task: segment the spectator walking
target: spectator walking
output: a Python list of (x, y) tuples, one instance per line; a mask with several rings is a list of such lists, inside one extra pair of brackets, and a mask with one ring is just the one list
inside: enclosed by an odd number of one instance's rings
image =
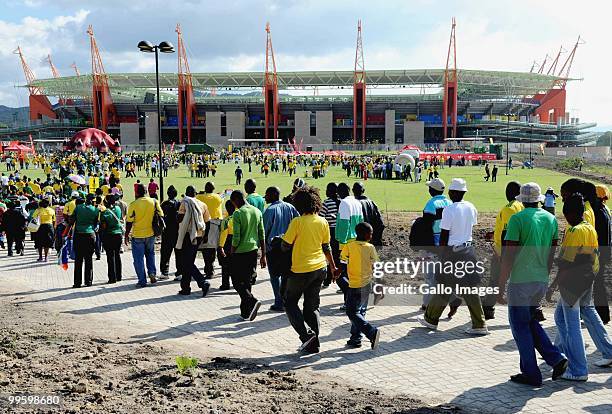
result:
[(230, 289), (231, 273), (231, 252), (233, 233), (233, 220), (232, 216), (235, 210), (235, 208), (231, 201), (232, 200), (226, 200), (225, 207), (228, 215), (222, 222), (220, 227), (221, 231), (219, 239), (218, 255), (222, 273), (222, 281), (219, 290), (224, 291)]
[[(447, 207), (452, 204), (451, 200), (444, 196), (445, 182), (439, 178), (427, 182), (428, 192), (431, 197), (426, 204), (423, 210), (423, 219), (432, 227), (433, 241), (433, 246), (425, 246), (424, 258), (427, 263), (434, 263), (439, 260), (436, 249), (440, 244), (440, 235), (441, 231), (440, 226), (443, 210)], [(435, 267), (431, 265), (427, 267), (425, 274), (425, 281), (429, 288), (436, 286), (436, 276)], [(423, 294), (423, 303), (421, 309), (425, 311), (432, 295), (429, 293)], [(451, 312), (456, 312), (456, 306), (451, 300)], [(428, 250), (427, 247), (434, 247)]]
[[(154, 199), (158, 199), (157, 191), (159, 190), (159, 185), (155, 182), (154, 178), (151, 178), (149, 183), (148, 186), (148, 193), (150, 198)], [(155, 176), (155, 174), (152, 175)]]
[(236, 190), (231, 193), (230, 199), (236, 209), (233, 214), (233, 232), (231, 254), (231, 274), (233, 286), (241, 298), (240, 309), (241, 317), (245, 320), (253, 321), (262, 303), (254, 297), (251, 291), (253, 276), (256, 272), (258, 249), (262, 251), (260, 262), (262, 268), (266, 268), (266, 249), (262, 214), (259, 210), (246, 202), (244, 194), (240, 190)]
[(179, 223), (178, 218), (178, 211), (180, 206), (180, 202), (176, 198), (178, 194), (175, 187), (172, 185), (167, 188), (167, 194), (168, 198), (160, 205), (163, 212), (165, 223), (165, 227), (161, 237), (160, 264), (160, 272), (162, 276), (169, 277), (169, 266), (172, 253), (175, 255), (175, 265), (176, 269), (175, 276), (175, 280), (180, 280), (182, 276), (182, 268), (181, 249), (176, 248), (178, 236)]
[[(505, 238), (508, 222), (513, 215), (523, 210), (523, 204), (515, 198), (520, 194), (521, 184), (515, 181), (512, 181), (507, 184), (505, 192), (508, 203), (502, 208), (496, 217), (495, 226), (493, 234), (494, 248), (494, 252), (491, 261), (490, 276), (489, 287), (497, 287), (499, 283), (499, 277), (501, 266), (501, 258), (503, 254), (503, 249), (506, 244)], [(483, 308), (486, 320), (495, 318), (495, 304), (497, 299), (497, 295), (487, 295), (483, 300)]]
[[(77, 200), (76, 206), (71, 218), (74, 229), (74, 235), (73, 242), (75, 253), (74, 281), (73, 288), (81, 288), (84, 279), (85, 286), (91, 286), (93, 282), (93, 254), (95, 250), (95, 230), (98, 224), (99, 210), (93, 205), (94, 195), (88, 194), (84, 203), (82, 199)], [(84, 266), (84, 275), (83, 272), (83, 264)]]
[[(547, 290), (550, 272), (558, 239), (558, 225), (554, 216), (538, 206), (544, 200), (539, 185), (535, 183), (527, 183), (521, 186), (520, 194), (517, 198), (524, 206), (524, 210), (513, 215), (508, 222), (505, 238), (506, 246), (503, 253), (499, 284), (498, 303), (508, 303), (510, 327), (520, 355), (520, 373), (509, 377), (512, 382), (534, 386), (542, 386), (542, 376), (535, 353), (536, 348), (548, 365), (553, 367), (552, 379), (555, 380), (562, 376), (568, 365), (567, 360), (557, 347), (553, 345), (536, 317), (535, 312)], [(506, 282), (509, 278), (507, 300), (505, 296)]]
[(557, 328), (557, 338), (555, 344), (568, 360), (567, 370), (560, 378), (573, 381), (586, 381), (588, 377), (588, 371), (584, 340), (582, 334), (580, 318), (580, 303), (588, 303), (591, 299), (591, 290), (595, 276), (599, 270), (597, 234), (594, 228), (583, 219), (584, 209), (584, 201), (581, 194), (576, 193), (564, 202), (563, 213), (570, 227), (565, 232), (558, 261), (559, 269), (557, 276), (548, 291), (546, 298), (550, 299), (550, 294), (558, 286), (561, 294), (555, 312), (555, 321)]
[(105, 203), (106, 209), (100, 212), (100, 227), (102, 242), (106, 254), (107, 264), (108, 283), (112, 284), (122, 280), (122, 266), (120, 249), (122, 244), (123, 228), (122, 214), (120, 207), (116, 204), (117, 196), (109, 193), (105, 198)]
[(19, 202), (16, 198), (14, 198), (9, 200), (7, 207), (8, 208), (3, 215), (2, 220), (2, 227), (6, 235), (7, 241), (7, 249), (9, 257), (13, 256), (13, 247), (17, 255), (24, 256), (24, 244), (27, 219)]
[(191, 279), (193, 278), (202, 290), (202, 297), (206, 296), (209, 290), (210, 286), (209, 282), (203, 276), (195, 263), (196, 258), (199, 246), (204, 242), (208, 236), (208, 223), (210, 216), (206, 204), (195, 198), (196, 192), (194, 186), (188, 186), (185, 191), (185, 195), (179, 207), (178, 214), (179, 227), (176, 248), (181, 250), (182, 265), (183, 273), (181, 280), (181, 290), (177, 293), (180, 295), (191, 295)]
[[(340, 202), (337, 192), (338, 185), (333, 182), (327, 183), (326, 192), (326, 198), (323, 203), (321, 210), (319, 213), (328, 223), (330, 230), (330, 245), (335, 263), (340, 263), (340, 250), (338, 241), (335, 236), (338, 211), (338, 209)], [(333, 274), (329, 265), (327, 275), (322, 288), (328, 287), (331, 283), (333, 278)]]
[(223, 218), (222, 207), (223, 201), (219, 194), (214, 193), (215, 187), (214, 182), (207, 182), (204, 189), (204, 193), (196, 195), (196, 198), (205, 204), (209, 213), (210, 219), (208, 223), (208, 235), (205, 242), (200, 246), (203, 256), (205, 265), (204, 268), (205, 278), (211, 279), (214, 272), (214, 262), (216, 258), (216, 252), (219, 245), (220, 225)]
[(368, 301), (372, 286), (373, 269), (374, 263), (379, 261), (375, 247), (369, 243), (373, 234), (372, 226), (366, 222), (361, 222), (356, 227), (357, 238), (344, 246), (341, 253), (341, 260), (347, 264), (348, 286), (346, 297), (346, 314), (351, 322), (350, 337), (347, 343), (348, 348), (361, 348), (363, 334), (370, 341), (372, 350), (378, 346), (380, 335), (380, 330), (369, 323), (365, 318), (368, 305)]
[(256, 183), (254, 179), (246, 179), (244, 187), (247, 194), (246, 202), (255, 207), (259, 209), (263, 215), (264, 210), (265, 202), (264, 198), (260, 195), (256, 193)]
[(363, 221), (368, 223), (372, 226), (373, 230), (372, 240), (371, 241), (374, 246), (382, 246), (382, 237), (384, 229), (385, 228), (381, 214), (376, 203), (365, 195), (365, 188), (362, 182), (355, 182), (352, 189), (355, 199), (361, 203), (362, 209)]
[(263, 214), (264, 230), (266, 241), (267, 264), (270, 277), (270, 281), (274, 295), (274, 302), (270, 309), (271, 311), (282, 312), (284, 309), (280, 288), (282, 279), (289, 275), (284, 274), (278, 259), (272, 253), (272, 240), (276, 237), (284, 235), (286, 232), (290, 223), (294, 218), (300, 215), (293, 205), (280, 200), (280, 191), (278, 187), (268, 187), (265, 193), (265, 200), (269, 205)]
[[(319, 339), (319, 330), (320, 322), (319, 317), (320, 289), (326, 275), (327, 264), (331, 266), (334, 276), (339, 273), (331, 253), (329, 227), (327, 221), (318, 215), (321, 208), (321, 200), (317, 189), (310, 187), (302, 187), (293, 194), (294, 205), (300, 215), (292, 220), (284, 236), (282, 246), (284, 251), (292, 250), (292, 259), (291, 272), (284, 282), (284, 297), (285, 311), (292, 326), (298, 334), (302, 344), (298, 351), (305, 353), (318, 353), (320, 348)], [(299, 309), (298, 302), (303, 297), (303, 310)]]
[(49, 206), (49, 199), (42, 199), (39, 204), (39, 206), (33, 213), (32, 218), (39, 220), (39, 228), (34, 234), (35, 247), (38, 251), (39, 256), (37, 262), (48, 262), (48, 254), (49, 250), (53, 245), (55, 234), (54, 226), (55, 222), (55, 210)]
[[(471, 270), (466, 267), (463, 275), (453, 271), (456, 266), (452, 266), (453, 270), (446, 272), (446, 265), (438, 276), (439, 284), (450, 287), (457, 296), (462, 296), (468, 307), (473, 326), (465, 331), (468, 335), (485, 335), (489, 333), (486, 326), (480, 298), (477, 294), (458, 294), (458, 287), (470, 287), (477, 286), (480, 282), (481, 275), (476, 264), (478, 260), (472, 242), (473, 227), (477, 224), (477, 211), (473, 204), (463, 199), (468, 189), (464, 179), (454, 178), (449, 187), (449, 197), (453, 203), (443, 209), (440, 225), (440, 253), (444, 263), (463, 264), (472, 263)], [(425, 327), (435, 331), (444, 309), (452, 298), (452, 294), (446, 294), (436, 293), (431, 297), (424, 315), (416, 318)]]
[(126, 220), (127, 222), (125, 236), (125, 240), (126, 246), (130, 241), (130, 234), (132, 235), (131, 239), (131, 243), (133, 262), (138, 280), (137, 287), (145, 287), (147, 284), (147, 275), (152, 284), (157, 282), (154, 245), (155, 245), (155, 233), (152, 225), (156, 215), (163, 218), (163, 212), (158, 201), (150, 197), (146, 196), (146, 191), (144, 185), (140, 184), (136, 186), (136, 199), (129, 206)]

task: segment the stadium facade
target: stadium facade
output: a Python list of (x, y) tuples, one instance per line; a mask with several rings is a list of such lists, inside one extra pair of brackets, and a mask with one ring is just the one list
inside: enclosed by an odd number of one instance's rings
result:
[[(456, 69), (450, 46), (446, 69), (365, 70), (360, 52), (361, 28), (359, 24), (355, 70), (348, 71), (277, 72), (272, 49), (270, 33), (267, 25), (266, 71), (262, 72), (220, 73), (190, 73), (179, 27), (177, 25), (179, 73), (159, 73), (162, 140), (166, 143), (207, 143), (211, 145), (297, 143), (304, 147), (327, 148), (340, 144), (408, 144), (421, 145), (442, 143), (445, 139), (526, 142), (542, 142), (552, 146), (580, 145), (594, 140), (597, 134), (588, 130), (596, 124), (582, 122), (566, 113), (566, 84), (570, 81), (568, 68), (552, 74), (474, 70)], [(63, 140), (83, 128), (96, 127), (105, 130), (124, 145), (156, 144), (158, 140), (156, 88), (155, 73), (104, 73), (91, 27), (92, 74), (44, 79), (28, 78), (25, 62), (22, 58), (30, 93), (30, 125), (0, 130), (0, 139), (32, 135), (35, 140)], [(52, 105), (47, 97), (56, 97), (59, 103)], [(454, 44), (454, 21), (450, 45)]]

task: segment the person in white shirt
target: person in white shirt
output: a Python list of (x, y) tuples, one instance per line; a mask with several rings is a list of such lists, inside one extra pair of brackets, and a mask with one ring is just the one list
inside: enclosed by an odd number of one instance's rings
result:
[(416, 317), (420, 324), (429, 329), (436, 330), (439, 320), (453, 293), (463, 297), (469, 310), (473, 326), (465, 331), (469, 335), (487, 335), (488, 331), (486, 327), (483, 309), (479, 294), (463, 293), (462, 289), (478, 286), (484, 269), (478, 261), (472, 241), (472, 229), (477, 223), (477, 211), (473, 204), (462, 199), (467, 191), (467, 186), (464, 179), (454, 178), (449, 187), (449, 197), (454, 203), (444, 208), (440, 225), (440, 250), (438, 254), (442, 262), (441, 271), (437, 275), (437, 284), (452, 289), (452, 293), (435, 293), (428, 303), (424, 316)]

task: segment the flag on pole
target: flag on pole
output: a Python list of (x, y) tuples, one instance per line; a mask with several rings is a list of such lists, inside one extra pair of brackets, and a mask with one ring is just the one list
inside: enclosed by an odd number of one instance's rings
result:
[(62, 247), (58, 253), (58, 264), (63, 270), (67, 271), (68, 269), (69, 256), (70, 256), (71, 241), (67, 236)]

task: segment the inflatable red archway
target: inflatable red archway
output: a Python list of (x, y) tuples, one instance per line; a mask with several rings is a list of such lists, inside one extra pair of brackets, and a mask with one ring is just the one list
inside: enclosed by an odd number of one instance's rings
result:
[(121, 148), (119, 142), (103, 131), (95, 128), (89, 128), (80, 131), (64, 143), (64, 150), (87, 151), (94, 148), (99, 152), (106, 152), (110, 151), (115, 152), (120, 152)]

